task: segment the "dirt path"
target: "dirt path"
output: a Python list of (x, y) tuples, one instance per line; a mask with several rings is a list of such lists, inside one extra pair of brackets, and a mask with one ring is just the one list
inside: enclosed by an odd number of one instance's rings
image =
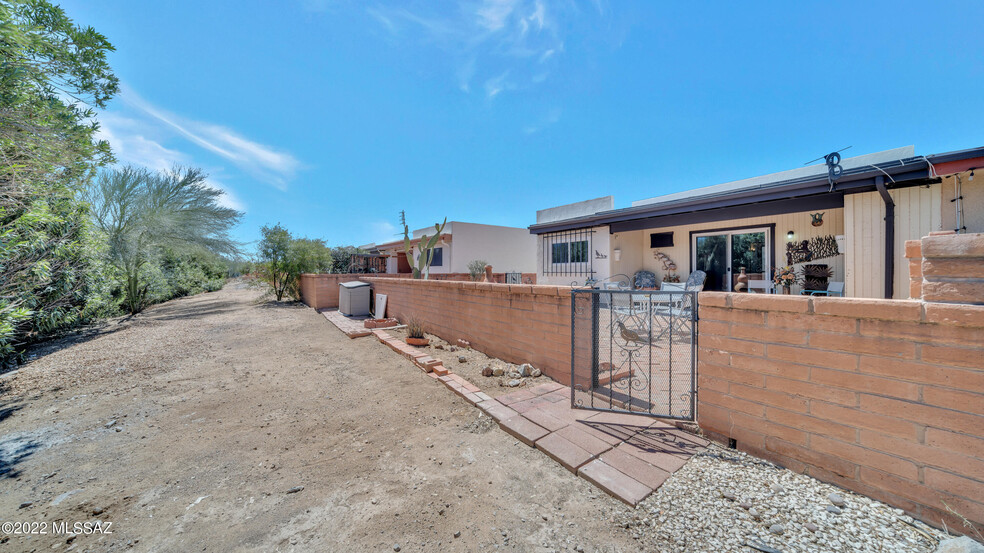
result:
[(121, 324), (113, 323), (98, 336), (59, 348), (50, 347), (16, 374), (0, 377), (0, 520), (47, 523), (50, 533), (54, 522), (113, 521), (111, 535), (0, 536), (0, 548), (11, 551), (75, 550), (80, 551), (394, 551), (396, 543), (402, 551), (560, 551), (635, 551), (641, 548), (626, 530), (611, 521), (625, 517), (627, 509), (537, 451), (519, 443), (407, 361), (373, 339), (349, 340), (312, 309), (255, 303), (257, 292), (232, 284), (223, 291), (169, 302)]

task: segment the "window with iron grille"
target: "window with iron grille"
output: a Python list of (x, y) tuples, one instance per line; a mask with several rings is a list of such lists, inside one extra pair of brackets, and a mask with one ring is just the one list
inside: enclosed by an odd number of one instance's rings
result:
[(593, 274), (592, 238), (594, 231), (589, 229), (579, 229), (566, 231), (541, 235), (542, 247), (543, 273), (549, 275), (582, 275), (589, 276)]

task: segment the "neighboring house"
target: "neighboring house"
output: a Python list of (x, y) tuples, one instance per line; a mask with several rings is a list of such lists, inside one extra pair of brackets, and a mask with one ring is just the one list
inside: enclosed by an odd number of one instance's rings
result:
[[(830, 282), (845, 282), (845, 296), (908, 298), (908, 263), (904, 256), (904, 242), (937, 231), (984, 232), (984, 174), (974, 181), (974, 171), (984, 168), (984, 148), (917, 157), (911, 146), (840, 160), (832, 178), (828, 165), (821, 164), (633, 202), (631, 207), (616, 209), (611, 196), (539, 211), (530, 232), (538, 237), (537, 282), (543, 284), (582, 284), (589, 279), (601, 281), (646, 270), (656, 273), (658, 281), (673, 273), (684, 281), (694, 268), (707, 272), (706, 290), (733, 290), (742, 266), (752, 280), (770, 279), (774, 268), (784, 266), (826, 265)], [(677, 267), (675, 271), (663, 268), (671, 263)]]
[[(468, 263), (477, 260), (483, 260), (492, 266), (496, 273), (534, 273), (536, 269), (536, 239), (526, 228), (520, 228), (470, 223), (458, 221), (448, 221), (444, 228), (430, 267), (430, 274), (457, 273), (468, 273)], [(436, 229), (432, 226), (412, 231), (412, 260), (408, 262), (403, 239), (375, 246), (379, 253), (387, 258), (386, 273), (410, 273), (420, 254), (418, 244), (422, 235), (433, 236)]]

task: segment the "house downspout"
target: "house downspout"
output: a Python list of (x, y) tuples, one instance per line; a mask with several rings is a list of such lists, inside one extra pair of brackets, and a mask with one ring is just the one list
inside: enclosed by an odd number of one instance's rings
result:
[(878, 175), (875, 179), (875, 185), (885, 204), (886, 209), (885, 224), (885, 279), (884, 286), (886, 299), (892, 299), (894, 295), (894, 277), (895, 269), (894, 264), (895, 260), (894, 243), (895, 231), (894, 227), (895, 219), (895, 204), (884, 183), (884, 177)]

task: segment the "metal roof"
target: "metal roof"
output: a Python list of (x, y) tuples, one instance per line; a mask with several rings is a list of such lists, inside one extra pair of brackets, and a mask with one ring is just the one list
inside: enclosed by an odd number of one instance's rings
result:
[[(984, 147), (926, 156), (915, 156), (845, 168), (832, 189), (825, 173), (811, 172), (805, 175), (786, 178), (791, 172), (784, 172), (767, 175), (781, 180), (761, 180), (757, 178), (698, 189), (683, 193), (654, 198), (659, 203), (645, 203), (625, 208), (603, 211), (589, 215), (529, 226), (531, 233), (538, 234), (604, 225), (620, 222), (788, 199), (801, 197), (864, 192), (875, 189), (875, 179), (880, 176), (889, 178), (889, 187), (896, 183), (905, 186), (921, 184), (935, 175), (930, 165), (940, 163), (984, 156)], [(878, 155), (908, 149), (904, 148), (879, 153)]]

